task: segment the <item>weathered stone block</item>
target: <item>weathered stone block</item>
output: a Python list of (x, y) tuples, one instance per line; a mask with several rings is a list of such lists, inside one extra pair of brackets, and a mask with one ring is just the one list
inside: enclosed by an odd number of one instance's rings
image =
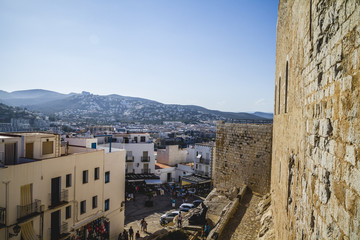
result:
[(348, 145), (346, 146), (346, 150), (345, 161), (346, 161), (350, 163), (355, 166), (355, 161), (356, 157), (355, 152), (355, 147), (352, 145)]

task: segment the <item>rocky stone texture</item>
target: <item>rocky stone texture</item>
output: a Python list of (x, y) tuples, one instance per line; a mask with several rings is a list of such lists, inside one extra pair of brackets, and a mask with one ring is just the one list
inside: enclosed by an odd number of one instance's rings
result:
[(271, 190), (272, 194), (272, 211), (274, 219), (275, 239), (359, 239), (360, 233), (360, 125), (359, 121), (360, 105), (360, 0), (280, 0), (277, 28), (277, 38), (274, 124), (273, 137)]
[(270, 188), (271, 158), (272, 124), (256, 125), (258, 124), (242, 124), (217, 122), (216, 155), (216, 159), (214, 165), (214, 185), (218, 190), (223, 189), (228, 190), (234, 187), (239, 188), (246, 185), (253, 191), (261, 194), (265, 194), (269, 192)]
[(271, 207), (271, 195), (267, 194), (259, 202), (257, 210), (256, 209), (257, 218), (260, 222), (260, 228), (257, 237), (257, 239), (262, 240), (273, 240), (275, 239), (274, 232), (274, 228), (272, 212)]

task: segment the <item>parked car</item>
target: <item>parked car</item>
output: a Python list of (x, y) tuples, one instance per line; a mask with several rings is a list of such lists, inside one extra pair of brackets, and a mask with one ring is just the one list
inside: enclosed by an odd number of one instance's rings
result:
[(161, 225), (166, 224), (172, 221), (173, 221), (174, 217), (178, 215), (179, 213), (179, 211), (173, 211), (168, 213), (167, 213), (161, 216), (160, 219), (160, 223)]
[(204, 200), (199, 199), (201, 200), (195, 200), (192, 202), (194, 206), (195, 207), (199, 206), (203, 201)]
[(182, 205), (181, 203), (179, 210), (180, 208), (180, 211), (188, 212), (190, 209), (195, 207), (194, 204), (190, 203), (183, 203)]
[(196, 193), (196, 189), (194, 188), (189, 188), (188, 191), (189, 194), (194, 195)]

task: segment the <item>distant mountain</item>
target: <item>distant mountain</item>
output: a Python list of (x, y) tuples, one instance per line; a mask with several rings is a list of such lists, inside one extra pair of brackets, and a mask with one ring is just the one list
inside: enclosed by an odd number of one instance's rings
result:
[(254, 115), (264, 118), (269, 119), (273, 119), (273, 113), (260, 112), (257, 112), (253, 113)]
[(2, 104), (0, 102), (0, 123), (10, 123), (12, 118), (32, 119), (36, 118), (36, 115), (26, 110), (16, 107), (6, 106), (8, 105)]
[(265, 120), (265, 118), (254, 114), (244, 113), (237, 113), (216, 111), (197, 106), (187, 105), (165, 104), (146, 99), (123, 96), (114, 94), (105, 96), (97, 95), (86, 92), (79, 94), (74, 93), (68, 94), (63, 94), (51, 91), (38, 89), (19, 91), (9, 93), (4, 91), (0, 91), (0, 101), (9, 105), (26, 107), (31, 110), (38, 111), (48, 114), (52, 114), (64, 120), (85, 121), (94, 120), (99, 123), (106, 123), (118, 121), (125, 122), (146, 122), (159, 123), (163, 121), (175, 121), (192, 122), (220, 120)]
[(39, 89), (35, 89), (31, 90), (25, 90), (10, 92), (11, 93), (4, 91), (0, 90), (0, 101), (4, 103), (5, 104), (12, 106), (25, 106), (41, 104), (41, 103), (56, 100), (60, 100), (68, 97), (70, 95), (68, 94), (63, 94), (52, 91), (45, 90)]

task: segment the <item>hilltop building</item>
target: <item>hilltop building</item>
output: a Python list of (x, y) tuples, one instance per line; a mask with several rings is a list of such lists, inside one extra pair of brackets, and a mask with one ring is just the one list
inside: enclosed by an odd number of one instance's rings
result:
[(61, 141), (60, 135), (40, 133), (0, 133), (0, 239), (64, 239), (72, 237), (79, 239), (86, 239), (89, 235), (114, 239), (123, 229), (124, 224), (125, 160), (125, 150), (119, 150), (110, 152), (106, 149), (92, 149), (86, 146), (86, 139), (78, 140), (76, 146)]

